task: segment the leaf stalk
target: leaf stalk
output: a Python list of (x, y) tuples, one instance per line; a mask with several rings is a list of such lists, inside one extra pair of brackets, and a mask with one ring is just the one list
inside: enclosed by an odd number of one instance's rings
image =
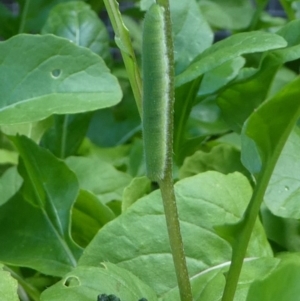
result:
[(120, 49), (121, 53), (133, 92), (134, 96), (140, 116), (142, 112), (142, 82), (140, 72), (135, 55), (131, 41), (130, 35), (128, 30), (125, 26), (123, 22), (121, 14), (119, 10), (119, 3), (115, 0), (103, 0), (115, 33), (115, 40)]

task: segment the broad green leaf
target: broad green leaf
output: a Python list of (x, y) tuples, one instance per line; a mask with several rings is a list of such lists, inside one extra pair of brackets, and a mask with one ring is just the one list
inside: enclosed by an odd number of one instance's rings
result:
[(296, 301), (300, 293), (300, 288), (299, 284), (300, 278), (300, 268), (299, 257), (294, 260), (286, 260), (286, 263), (281, 265), (277, 270), (263, 280), (257, 281), (252, 284), (249, 290), (249, 293), (246, 300), (249, 301), (255, 301), (259, 300), (270, 301)]
[(57, 5), (52, 9), (42, 30), (42, 34), (53, 34), (67, 39), (79, 46), (86, 47), (102, 57), (105, 61), (109, 61), (110, 57), (109, 48), (109, 37), (105, 26), (94, 11), (90, 7), (90, 6), (80, 1), (73, 1), (71, 2), (62, 3)]
[(299, 152), (300, 144), (300, 129), (296, 126), (290, 135), (285, 145), (279, 158), (272, 176), (264, 199), (267, 206), (272, 212), (274, 214), (278, 216), (289, 218), (299, 219), (300, 217), (299, 199), (300, 193), (300, 176), (299, 172), (300, 168), (300, 156)]
[(44, 291), (41, 296), (41, 301), (86, 301), (97, 300), (97, 296), (103, 294), (109, 295), (113, 294), (114, 295), (122, 300), (131, 300), (135, 301), (145, 297), (149, 301), (156, 301), (157, 297), (152, 289), (135, 276), (129, 272), (108, 262), (101, 264), (104, 266), (100, 269), (100, 262), (98, 267), (94, 267), (80, 266), (67, 275), (58, 283)]
[(228, 126), (224, 121), (222, 117), (222, 113), (214, 97), (210, 98), (209, 97), (193, 107), (191, 112), (187, 125), (188, 136), (192, 138), (202, 136), (216, 135), (227, 132), (229, 130)]
[(280, 252), (285, 250), (293, 252), (300, 252), (300, 240), (299, 233), (300, 223), (299, 219), (285, 218), (273, 215), (270, 210), (263, 204), (261, 211), (261, 216), (263, 225), (269, 240), (275, 243)]
[(0, 3), (0, 21), (1, 19), (0, 28), (0, 37), (3, 38), (7, 39), (17, 33), (18, 29), (17, 30), (18, 24), (18, 18), (14, 17), (11, 11), (2, 3)]
[(87, 132), (92, 115), (91, 113), (81, 113), (83, 114), (67, 115), (58, 115), (54, 116), (54, 125), (46, 131), (41, 140), (41, 145), (49, 150), (57, 157), (62, 159), (71, 155), (75, 155), (81, 144)]
[(213, 147), (211, 151), (207, 153), (202, 151), (197, 151), (191, 156), (186, 158), (183, 164), (180, 168), (179, 173), (179, 178), (182, 179), (188, 177), (193, 176), (206, 171), (212, 170), (220, 172), (226, 174), (231, 173), (237, 171), (247, 175), (247, 171), (240, 161), (240, 151), (234, 147), (226, 144), (221, 144)]
[(219, 228), (218, 233), (233, 243), (236, 242), (235, 248), (244, 248), (245, 242), (240, 244), (243, 230), (252, 231), (248, 224), (253, 224), (257, 217), (258, 212), (279, 156), (289, 135), (300, 115), (300, 103), (296, 100), (299, 96), (299, 78), (297, 78), (273, 97), (259, 107), (246, 121), (243, 128), (241, 138), (242, 151), (241, 158), (244, 165), (253, 175), (257, 181), (251, 201), (246, 213), (243, 218), (237, 223), (233, 225), (227, 225)]
[(183, 145), (186, 139), (186, 125), (197, 95), (203, 75), (201, 77), (188, 83), (176, 88), (175, 91), (175, 98), (176, 100), (174, 106), (174, 134), (173, 151), (176, 156), (176, 162), (182, 162), (184, 157), (182, 153), (185, 148)]
[(274, 52), (278, 58), (279, 57), (282, 61), (284, 63), (298, 59), (299, 59), (300, 55), (300, 36), (298, 30), (298, 29), (300, 25), (300, 20), (294, 20), (296, 21), (289, 22), (278, 31), (275, 33), (283, 37), (288, 43), (288, 47), (274, 51)]
[(87, 0), (87, 4), (88, 3), (91, 5), (92, 9), (96, 11), (97, 12), (99, 12), (101, 9), (102, 7), (103, 9), (104, 5), (103, 1), (93, 0)]
[(8, 169), (7, 169), (0, 179), (0, 193), (1, 197), (0, 201), (0, 205), (4, 204), (7, 201), (19, 190), (21, 186), (23, 181), (21, 177), (18, 173), (16, 167), (12, 167)]
[(0, 238), (1, 242), (0, 255), (0, 261), (13, 265), (29, 267), (50, 275), (61, 276), (76, 266), (77, 260), (81, 253), (81, 249), (74, 243), (70, 235), (70, 212), (78, 193), (78, 183), (74, 173), (70, 171), (64, 163), (56, 158), (46, 150), (40, 148), (33, 142), (24, 136), (18, 136), (10, 139), (12, 139), (21, 156), (19, 168), (19, 173), (23, 178), (24, 182), (20, 192), (16, 194), (0, 208)]
[(41, 138), (47, 130), (51, 127), (53, 123), (53, 119), (51, 115), (50, 117), (37, 122), (24, 123), (18, 124), (14, 124), (2, 125), (1, 128), (1, 132), (8, 136), (11, 136), (22, 135), (26, 136), (37, 143), (39, 143), (39, 142)]
[(240, 133), (245, 121), (251, 114), (266, 98), (273, 80), (282, 62), (272, 55), (266, 55), (266, 57), (262, 60), (261, 65), (256, 73), (246, 81), (243, 79), (232, 84), (223, 92), (218, 96), (217, 101), (221, 109), (223, 118), (234, 131)]
[(3, 265), (0, 264), (0, 291), (1, 301), (19, 301), (18, 294), (17, 295), (18, 284), (16, 280), (11, 276), (9, 272), (3, 270)]
[(70, 41), (51, 35), (18, 35), (0, 44), (0, 78), (6, 79), (0, 82), (0, 125), (38, 121), (54, 114), (69, 114), (90, 111), (111, 106), (120, 101), (122, 92), (115, 77), (111, 75), (101, 58), (88, 49), (76, 46)]
[(145, 10), (149, 9), (150, 6), (155, 3), (155, 0), (141, 0), (140, 2), (140, 6), (141, 10), (147, 11)]
[(100, 147), (94, 144), (87, 138), (86, 138), (81, 145), (79, 150), (78, 151), (79, 154), (85, 157), (98, 158), (110, 164), (119, 169), (124, 169), (124, 165), (127, 166), (128, 164), (128, 157), (130, 150), (131, 145), (121, 145), (114, 147)]
[[(170, 0), (170, 7), (174, 40), (175, 69), (177, 74), (183, 72), (186, 68), (199, 53), (201, 53), (213, 43), (213, 32), (206, 21), (201, 12), (196, 1), (197, 0)], [(140, 2), (142, 10), (147, 10), (155, 1), (151, 0), (144, 0)]]
[(244, 29), (249, 26), (252, 18), (255, 11), (253, 6), (250, 1), (246, 0), (229, 0), (225, 1), (221, 0), (198, 0), (199, 4), (204, 15), (207, 20), (212, 27), (222, 29), (235, 30), (239, 30)]
[(174, 40), (175, 72), (178, 74), (184, 71), (198, 54), (201, 53), (211, 45), (213, 41), (213, 33), (202, 14), (195, 0), (171, 0), (170, 2), (171, 18), (173, 23), (172, 25)]
[(246, 61), (243, 57), (238, 56), (238, 57), (232, 59), (213, 69), (205, 74), (201, 83), (199, 92), (197, 96), (202, 96), (209, 95), (214, 93), (227, 84), (237, 76), (240, 70), (244, 65)]
[(182, 85), (197, 78), (207, 72), (219, 66), (227, 61), (247, 53), (252, 53), (261, 52), (273, 49), (281, 48), (287, 45), (286, 41), (281, 37), (275, 34), (255, 31), (254, 32), (242, 33), (236, 34), (222, 41), (216, 43), (198, 56), (195, 59), (185, 71), (176, 77), (176, 86)]
[[(173, 263), (169, 245), (162, 201), (159, 190), (154, 192), (131, 205), (123, 214), (103, 227), (85, 250), (80, 260), (80, 265), (86, 265), (97, 266), (102, 260), (109, 261), (129, 270), (154, 289), (159, 296), (166, 293), (177, 285)], [(251, 188), (246, 178), (240, 174), (223, 175), (216, 172), (208, 172), (193, 177), (187, 178), (176, 183), (175, 187), (182, 232), (190, 278), (209, 268), (230, 260), (231, 250), (229, 244), (218, 236), (214, 230), (214, 226), (220, 223), (239, 220), (251, 195)], [(262, 227), (257, 222), (247, 256), (269, 256), (273, 254), (266, 240)]]
[[(221, 300), (225, 283), (225, 279), (224, 275), (228, 270), (231, 262), (226, 262), (222, 264), (208, 269), (194, 276), (191, 280), (191, 282), (194, 301), (219, 301)], [(245, 301), (250, 286), (253, 281), (262, 279), (270, 275), (280, 264), (280, 259), (271, 258), (261, 258), (257, 259), (253, 258), (246, 258), (242, 270), (235, 296), (234, 301)], [(159, 301), (179, 301), (178, 289), (177, 287), (161, 297)], [(256, 299), (260, 301), (264, 299)]]
[(81, 157), (69, 157), (65, 161), (69, 168), (76, 174), (79, 181), (80, 187), (82, 189), (88, 190), (94, 194), (105, 204), (111, 201), (117, 200), (120, 201), (122, 200), (123, 189), (129, 184), (131, 180), (131, 176), (125, 173), (121, 172), (117, 170), (110, 164), (100, 159), (95, 158)]
[(4, 149), (0, 149), (0, 164), (12, 164), (16, 165), (18, 161), (18, 154), (16, 152)]
[[(214, 98), (206, 97), (211, 94), (215, 93), (224, 86), (236, 77), (239, 71), (245, 63), (245, 59), (241, 57), (237, 57), (224, 63), (208, 72), (204, 74), (203, 78), (186, 84), (176, 89), (175, 113), (174, 122), (175, 122), (174, 149), (177, 163), (183, 161), (184, 157), (191, 154), (195, 151), (195, 144), (197, 148), (206, 135), (210, 135), (223, 133), (229, 129), (221, 116), (221, 112)], [(185, 141), (188, 136), (189, 140)], [(195, 105), (198, 101), (199, 104)]]
[(81, 246), (86, 247), (101, 227), (107, 223), (115, 218), (115, 216), (111, 209), (105, 205), (94, 195), (92, 193), (85, 190), (81, 190), (75, 203), (72, 212), (72, 236), (77, 243)]
[(300, 96), (299, 87), (300, 79), (298, 78), (289, 84), (272, 98), (258, 108), (258, 110), (252, 114), (245, 124), (242, 133), (242, 161), (246, 168), (252, 173), (257, 176), (258, 174), (267, 170), (269, 174), (274, 168), (279, 155), (293, 127), (300, 115), (300, 104), (297, 100)]
[(288, 43), (288, 47), (296, 46), (300, 44), (300, 34), (297, 28), (299, 28), (300, 20), (296, 20), (289, 22), (284, 26), (277, 31), (276, 33), (281, 36), (285, 38), (285, 39)]
[(5, 266), (5, 270), (9, 272), (14, 279), (18, 281), (18, 294), (21, 300), (20, 301), (29, 297), (33, 300), (40, 300), (41, 291), (46, 287), (53, 285), (56, 282), (54, 277), (45, 275), (32, 270), (20, 267), (12, 266)]
[(241, 140), (240, 135), (236, 134), (238, 133), (231, 132), (231, 133), (226, 134), (216, 139), (215, 142), (220, 143), (225, 143), (234, 146), (236, 149), (241, 150)]
[(242, 259), (245, 255), (249, 240), (248, 238), (252, 232), (256, 220), (268, 185), (279, 156), (288, 137), (300, 115), (300, 104), (297, 100), (299, 97), (299, 77), (287, 86), (273, 97), (263, 104), (253, 113), (250, 116), (245, 123), (243, 128), (241, 137), (242, 147), (242, 161), (244, 165), (252, 174), (256, 181), (254, 191), (252, 197), (243, 217), (239, 222), (221, 226), (217, 228), (218, 233), (229, 241), (233, 247), (233, 253), (239, 255), (232, 258), (237, 274), (231, 274), (231, 283), (235, 284), (238, 280), (239, 269), (242, 265)]
[[(124, 93), (124, 97), (121, 103), (114, 107), (96, 111), (91, 121), (88, 133), (88, 137), (90, 138), (92, 142), (100, 146), (105, 147), (111, 147), (123, 144), (127, 142), (138, 133), (141, 131), (141, 119), (137, 109), (137, 107), (132, 94), (131, 89), (126, 80), (126, 89), (123, 88)], [(99, 129), (101, 129), (101, 135), (99, 135)]]
[(32, 1), (22, 0), (18, 0), (16, 1), (20, 3), (21, 13), (25, 8), (26, 10), (25, 6), (28, 5), (27, 8), (27, 12), (24, 17), (24, 25), (23, 32), (32, 32), (36, 33), (40, 31), (45, 22), (45, 20), (47, 17), (51, 9), (56, 5), (60, 3), (65, 2), (74, 1), (72, 0), (38, 0)]
[(270, 87), (268, 95), (268, 98), (272, 97), (277, 93), (286, 85), (297, 78), (297, 73), (288, 68), (282, 66), (278, 71), (275, 76), (271, 86)]
[(128, 186), (124, 189), (122, 203), (122, 211), (123, 211), (127, 210), (130, 206), (145, 195), (150, 192), (151, 184), (151, 182), (147, 177), (143, 176), (145, 177), (141, 177), (133, 178), (133, 179)]
[(144, 157), (144, 148), (143, 143), (141, 139), (136, 138), (133, 142), (130, 150), (129, 157), (129, 162), (128, 173), (133, 176), (136, 177), (144, 176), (146, 173), (146, 169)]

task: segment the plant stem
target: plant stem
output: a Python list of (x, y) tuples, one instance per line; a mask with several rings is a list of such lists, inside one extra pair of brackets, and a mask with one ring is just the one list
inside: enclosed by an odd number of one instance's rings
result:
[(249, 242), (257, 217), (259, 213), (260, 207), (272, 173), (264, 173), (261, 178), (258, 179), (258, 186), (254, 189), (253, 195), (242, 220), (240, 225), (241, 225), (240, 231), (237, 234), (237, 239), (233, 245), (232, 256), (232, 262), (228, 273), (226, 279), (226, 283), (222, 299), (222, 301), (233, 301), (239, 278), (243, 263), (246, 253)]
[(30, 0), (26, 0), (24, 4), (23, 11), (22, 10), (21, 20), (18, 33), (20, 34), (24, 32), (25, 27), (25, 23), (28, 12), (29, 4), (30, 4)]
[(11, 273), (11, 274), (18, 282), (23, 288), (26, 292), (29, 297), (34, 301), (39, 301), (40, 299), (40, 292), (32, 285), (22, 278), (18, 273), (6, 266), (5, 265), (4, 270), (5, 270)]
[[(223, 294), (222, 301), (233, 301), (243, 263), (254, 226), (257, 219), (264, 196), (274, 169), (278, 158), (281, 151), (279, 146), (276, 156), (272, 157), (269, 161), (266, 166), (261, 173), (257, 178), (257, 185), (255, 188), (249, 204), (246, 210), (242, 219), (238, 224), (234, 225), (236, 231), (235, 240), (232, 246), (232, 262), (228, 273), (226, 279), (226, 283), (225, 288)], [(284, 144), (282, 144), (281, 149), (282, 149)]]
[(165, 214), (168, 232), (171, 249), (177, 278), (181, 301), (193, 301), (192, 296), (191, 287), (189, 279), (184, 250), (180, 229), (180, 226), (175, 196), (174, 192), (173, 181), (171, 173), (167, 171), (167, 174), (165, 178), (159, 182), (159, 184), (162, 196)]
[(142, 109), (142, 82), (137, 62), (131, 41), (128, 29), (125, 26), (123, 22), (118, 3), (116, 0), (103, 0), (115, 33), (115, 40), (120, 50), (125, 66), (133, 92), (137, 106), (139, 112), (141, 117)]

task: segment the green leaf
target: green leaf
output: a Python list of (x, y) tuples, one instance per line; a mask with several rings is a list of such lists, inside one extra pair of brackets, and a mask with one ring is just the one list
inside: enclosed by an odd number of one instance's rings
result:
[(211, 45), (213, 41), (213, 32), (202, 15), (195, 0), (181, 1), (183, 0), (172, 0), (170, 2), (171, 18), (173, 23), (172, 26), (174, 41), (175, 70), (176, 74), (183, 72), (197, 55), (201, 53)]
[(40, 144), (44, 147), (51, 151), (56, 157), (63, 158), (73, 155), (75, 155), (81, 144), (87, 132), (92, 115), (91, 113), (82, 113), (84, 114), (66, 115), (61, 116), (59, 115), (54, 116), (54, 126), (47, 130), (47, 131), (43, 136)]
[(300, 218), (299, 200), (300, 192), (300, 177), (299, 173), (300, 167), (300, 157), (299, 153), (300, 143), (300, 129), (296, 126), (290, 135), (285, 145), (279, 158), (272, 176), (264, 199), (267, 206), (272, 212), (274, 214), (282, 217), (298, 219)]
[[(129, 270), (154, 289), (158, 295), (164, 294), (176, 286), (176, 278), (167, 233), (166, 224), (160, 192), (156, 191), (131, 205), (123, 214), (103, 227), (85, 250), (80, 260), (80, 265), (89, 265), (96, 266), (103, 260), (109, 261)], [(216, 224), (239, 220), (251, 195), (251, 188), (245, 177), (238, 173), (227, 175), (223, 175), (216, 172), (208, 172), (193, 177), (187, 178), (176, 183), (175, 188), (185, 250), (190, 277), (207, 269), (230, 260), (231, 250), (229, 244), (218, 236), (213, 228)], [(248, 256), (269, 256), (273, 254), (266, 240), (262, 227), (257, 222), (248, 252)]]
[(40, 32), (41, 29), (44, 24), (47, 17), (51, 9), (56, 5), (60, 3), (65, 2), (74, 1), (72, 0), (37, 0), (33, 1), (21, 0), (17, 0), (17, 2), (19, 2), (22, 14), (25, 9), (25, 6), (28, 5), (24, 18), (24, 27), (22, 32), (33, 32), (35, 33)]
[(107, 223), (115, 218), (115, 216), (111, 209), (105, 205), (94, 195), (92, 193), (85, 190), (81, 190), (75, 203), (73, 208), (72, 215), (72, 236), (77, 243), (83, 247), (87, 246), (92, 239), (101, 227)]
[[(225, 283), (225, 279), (224, 275), (228, 270), (230, 262), (226, 262), (222, 264), (208, 269), (194, 276), (191, 280), (193, 295), (195, 301), (212, 301), (221, 300)], [(255, 280), (263, 279), (272, 273), (277, 268), (280, 263), (280, 259), (271, 258), (261, 258), (257, 259), (251, 258), (245, 259), (235, 296), (234, 301), (245, 301), (251, 283)], [(179, 301), (178, 292), (178, 288), (176, 287), (163, 296), (160, 300), (163, 301)]]
[(18, 18), (14, 17), (13, 15), (6, 6), (2, 3), (0, 3), (0, 21), (1, 19), (0, 28), (0, 37), (7, 39), (16, 34), (18, 30), (17, 26), (18, 24)]
[[(199, 53), (201, 53), (211, 45), (213, 41), (213, 32), (212, 30), (203, 16), (196, 1), (197, 0), (188, 0), (184, 1), (180, 0), (170, 0), (170, 7), (174, 40), (174, 45), (175, 67), (176, 74), (183, 72), (186, 68)], [(143, 0), (140, 5), (142, 10), (146, 10), (156, 1), (150, 0)]]
[(3, 265), (0, 264), (0, 291), (1, 301), (19, 301), (18, 294), (17, 295), (18, 284), (16, 280), (11, 276), (9, 272), (3, 270)]
[(141, 177), (133, 178), (133, 179), (130, 183), (124, 190), (123, 194), (122, 207), (122, 211), (123, 211), (127, 210), (130, 206), (145, 195), (150, 192), (151, 184), (151, 182), (147, 177), (143, 176), (145, 177)]
[(218, 96), (217, 101), (221, 109), (223, 118), (234, 131), (240, 133), (245, 121), (251, 114), (267, 97), (270, 87), (277, 72), (282, 62), (272, 55), (265, 55), (257, 72), (247, 80), (243, 79), (232, 84), (223, 92)]
[(214, 97), (210, 98), (208, 97), (193, 107), (188, 121), (187, 126), (188, 136), (192, 138), (202, 136), (206, 136), (222, 134), (229, 130), (228, 125), (224, 121), (222, 117), (222, 113)]
[(300, 24), (300, 20), (294, 20), (296, 21), (289, 22), (278, 31), (277, 30), (277, 34), (283, 37), (288, 43), (288, 47), (274, 51), (274, 52), (282, 61), (284, 63), (298, 59), (300, 56), (300, 36), (298, 30)]
[[(137, 133), (141, 131), (141, 119), (135, 102), (131, 91), (129, 91), (130, 87), (126, 85), (126, 89), (124, 89), (124, 97), (121, 103), (114, 107), (97, 111), (94, 115), (91, 121), (88, 134), (89, 138), (95, 143), (103, 147), (110, 147), (119, 145), (123, 144), (133, 137)], [(99, 129), (101, 129), (101, 135), (99, 135)], [(128, 82), (125, 83), (128, 85)]]
[(183, 73), (179, 74), (176, 78), (176, 86), (180, 86), (197, 78), (207, 72), (219, 66), (227, 61), (247, 53), (252, 53), (261, 52), (273, 49), (281, 48), (287, 45), (286, 41), (278, 35), (269, 33), (255, 31), (253, 32), (241, 33), (233, 35), (226, 39), (216, 43), (209, 48), (197, 57)]
[(299, 257), (294, 260), (288, 260), (279, 268), (274, 272), (263, 280), (254, 282), (249, 289), (249, 293), (246, 300), (249, 301), (255, 301), (259, 300), (270, 301), (294, 301), (300, 293), (299, 280), (300, 282), (300, 268)]
[[(177, 163), (182, 162), (185, 156), (191, 154), (195, 151), (195, 147), (199, 145), (206, 135), (211, 135), (223, 133), (229, 129), (222, 117), (220, 109), (215, 100), (215, 97), (209, 98), (208, 96), (216, 92), (236, 77), (246, 60), (240, 56), (232, 59), (209, 71), (202, 77), (181, 87), (176, 89), (175, 116), (174, 120), (175, 124), (175, 131), (174, 148)], [(187, 136), (189, 140), (185, 141)]]
[(97, 296), (101, 294), (105, 294), (109, 295), (112, 294), (123, 300), (138, 300), (143, 297), (150, 301), (156, 301), (157, 298), (153, 290), (135, 276), (129, 272), (108, 262), (103, 264), (104, 268), (96, 267), (91, 267), (81, 266), (65, 276), (62, 280), (50, 288), (44, 291), (41, 296), (41, 301), (64, 301), (68, 300), (77, 301), (86, 301), (97, 300)]
[(68, 157), (65, 162), (68, 166), (77, 176), (81, 188), (89, 191), (93, 193), (105, 204), (111, 201), (117, 200), (120, 201), (122, 200), (123, 189), (129, 184), (131, 180), (131, 176), (125, 173), (121, 172), (117, 170), (110, 164), (100, 159), (95, 158), (79, 157)]
[(1, 132), (8, 136), (16, 136), (17, 134), (26, 136), (37, 143), (39, 142), (41, 138), (47, 130), (51, 127), (53, 123), (53, 119), (51, 115), (50, 117), (37, 122), (24, 123), (18, 124), (14, 124), (2, 125), (1, 128)]
[(0, 102), (0, 125), (9, 124), (31, 122), (43, 119), (53, 114), (69, 114), (90, 111), (111, 106), (120, 101), (122, 93), (116, 78), (112, 76), (101, 58), (86, 48), (79, 47), (67, 40), (51, 35), (40, 36), (36, 35), (19, 35), (0, 43), (0, 77), (5, 79), (0, 82), (1, 97)]
[[(228, 282), (234, 286), (238, 281), (239, 273), (247, 248), (250, 236), (257, 218), (268, 185), (279, 156), (288, 137), (300, 115), (300, 103), (294, 100), (299, 99), (299, 79), (296, 79), (273, 97), (259, 107), (247, 120), (244, 125), (241, 136), (242, 148), (242, 161), (244, 165), (252, 174), (256, 181), (254, 191), (252, 197), (243, 217), (239, 222), (229, 225), (224, 225), (217, 228), (218, 233), (233, 245), (233, 252), (236, 256), (232, 258), (233, 264), (229, 274)], [(231, 294), (230, 290), (226, 290), (229, 298)]]
[(137, 177), (144, 176), (146, 173), (146, 169), (144, 157), (144, 152), (143, 143), (141, 139), (136, 138), (133, 142), (132, 145), (129, 156), (129, 162), (128, 173), (133, 176)]
[(204, 96), (212, 94), (216, 92), (227, 84), (237, 76), (240, 70), (244, 65), (246, 61), (245, 58), (239, 56), (231, 60), (227, 61), (214, 69), (205, 73), (205, 74), (201, 83), (199, 92), (197, 96)]
[(286, 85), (297, 78), (297, 73), (286, 67), (282, 66), (278, 71), (275, 76), (272, 84), (270, 87), (268, 95), (268, 97), (272, 97), (277, 93)]
[(173, 150), (176, 155), (176, 159), (177, 163), (183, 161), (184, 155), (181, 153), (185, 152), (185, 148), (183, 145), (186, 139), (186, 124), (195, 101), (199, 88), (201, 81), (203, 77), (199, 77), (201, 78), (196, 79), (175, 89), (175, 98), (176, 100), (174, 106), (174, 135)]
[(300, 79), (298, 78), (287, 85), (283, 89), (267, 102), (262, 105), (257, 111), (252, 114), (245, 124), (242, 133), (242, 161), (246, 168), (252, 173), (257, 176), (260, 172), (264, 172), (268, 168), (268, 173), (272, 172), (281, 151), (293, 127), (300, 115), (300, 105), (298, 101), (296, 101), (300, 95), (299, 89)]
[(298, 219), (286, 218), (279, 217), (272, 214), (270, 210), (263, 204), (261, 211), (262, 222), (268, 238), (270, 241), (275, 242), (277, 248), (275, 250), (283, 251), (287, 250), (293, 252), (300, 251), (300, 239), (299, 234), (300, 222)]
[(155, 4), (155, 0), (141, 0), (140, 2), (140, 6), (141, 10), (144, 10), (145, 11), (150, 8), (150, 7), (154, 2)]
[(298, 30), (297, 31), (298, 26), (299, 28), (300, 20), (296, 20), (289, 22), (284, 26), (277, 31), (276, 33), (284, 38), (288, 43), (288, 47), (296, 46), (300, 44), (300, 34)]
[(215, 28), (233, 30), (239, 30), (244, 29), (249, 26), (255, 11), (250, 1), (246, 0), (227, 0), (226, 2), (222, 0), (198, 0), (201, 9), (205, 17), (208, 21), (211, 26)]
[(92, 143), (89, 139), (85, 139), (80, 147), (79, 151), (78, 152), (79, 154), (85, 157), (98, 158), (110, 164), (119, 169), (124, 169), (124, 165), (128, 165), (128, 155), (130, 151), (131, 146), (127, 144), (125, 145), (121, 145), (114, 147), (100, 147)]
[(201, 151), (197, 151), (191, 156), (186, 158), (183, 164), (180, 168), (179, 173), (179, 178), (181, 179), (195, 175), (200, 173), (211, 170), (217, 171), (226, 174), (231, 173), (237, 171), (242, 173), (247, 176), (248, 176), (247, 170), (245, 169), (240, 160), (240, 152), (235, 147), (225, 144), (221, 144), (212, 148), (212, 150), (208, 153)]
[(71, 1), (73, 2), (62, 3), (57, 5), (52, 9), (42, 30), (42, 34), (53, 34), (67, 39), (79, 46), (86, 47), (102, 57), (106, 61), (110, 61), (109, 42), (109, 37), (105, 26), (94, 11), (90, 7), (90, 6), (80, 1)]
[(13, 198), (0, 207), (0, 238), (1, 242), (0, 255), (0, 260), (8, 264), (29, 267), (50, 275), (61, 276), (76, 266), (77, 260), (81, 253), (81, 249), (74, 243), (70, 235), (70, 212), (78, 193), (78, 183), (75, 176), (62, 161), (60, 161), (47, 151), (39, 147), (33, 142), (24, 136), (19, 136), (11, 138), (19, 152), (21, 157), (21, 161), (19, 167), (19, 173), (23, 177), (24, 181), (21, 192), (16, 194)]
[(16, 165), (18, 161), (18, 154), (16, 152), (4, 149), (0, 149), (0, 164), (12, 164)]
[(8, 169), (7, 169), (0, 179), (0, 193), (1, 197), (0, 201), (0, 205), (4, 204), (7, 201), (19, 190), (23, 182), (23, 181), (21, 177), (18, 173), (16, 167), (12, 167)]

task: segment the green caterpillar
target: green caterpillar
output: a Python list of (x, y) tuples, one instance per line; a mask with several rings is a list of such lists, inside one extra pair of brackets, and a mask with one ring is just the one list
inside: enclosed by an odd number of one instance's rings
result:
[(171, 110), (173, 96), (171, 86), (170, 76), (172, 65), (170, 62), (170, 56), (168, 52), (168, 44), (170, 40), (170, 35), (166, 20), (166, 12), (164, 8), (157, 4), (153, 4), (146, 14), (144, 22), (143, 33), (142, 54), (143, 76), (143, 134), (147, 175), (152, 181), (158, 181), (164, 178), (167, 164), (169, 149), (168, 136), (171, 135), (172, 127), (172, 108)]

